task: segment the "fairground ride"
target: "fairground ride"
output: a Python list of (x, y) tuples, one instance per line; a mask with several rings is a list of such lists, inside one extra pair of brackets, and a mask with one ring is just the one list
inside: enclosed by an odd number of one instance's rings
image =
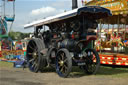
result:
[[(15, 18), (15, 0), (0, 0), (0, 37), (2, 37), (4, 34), (4, 36), (9, 34), (8, 33), (11, 29), (13, 22)], [(7, 25), (10, 24), (10, 26)]]
[(2, 52), (4, 51), (11, 50), (12, 49), (12, 45), (13, 41), (8, 35), (8, 34), (12, 27), (13, 21), (14, 23), (15, 15), (15, 0), (0, 0), (0, 56), (4, 55), (3, 54)]
[[(85, 6), (92, 6), (92, 5), (104, 7), (110, 9), (112, 12), (113, 16), (111, 16), (105, 19), (100, 20), (99, 29), (97, 31), (98, 38), (96, 42), (97, 44), (97, 46), (96, 47), (100, 54), (101, 64), (117, 65), (128, 66), (128, 0), (93, 0), (85, 4), (84, 2), (83, 2)], [(103, 27), (107, 27), (107, 29), (103, 29)]]

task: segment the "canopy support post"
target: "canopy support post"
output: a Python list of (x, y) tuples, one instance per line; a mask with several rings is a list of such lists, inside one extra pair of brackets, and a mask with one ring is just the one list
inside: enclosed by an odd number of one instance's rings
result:
[[(108, 34), (109, 32), (110, 27), (109, 29), (109, 23), (108, 24)], [(109, 21), (109, 20), (108, 18), (108, 23)]]
[(102, 33), (101, 29), (102, 31), (101, 21), (100, 19), (100, 54), (101, 52), (101, 40), (102, 42), (101, 37), (101, 31)]
[[(115, 38), (114, 37), (114, 23), (112, 29), (112, 33), (111, 37)], [(112, 52), (114, 52), (114, 48), (113, 44), (111, 48)], [(112, 38), (112, 43), (114, 41)]]
[(126, 18), (123, 19), (125, 19), (124, 28), (125, 29), (124, 34), (124, 39), (125, 41), (126, 33), (126, 27), (127, 21), (126, 23), (127, 15)]
[[(118, 39), (119, 34), (120, 22), (120, 17), (119, 16), (121, 15), (118, 15), (118, 25), (117, 36), (116, 36)], [(118, 44), (117, 46), (117, 52), (116, 50), (117, 54), (119, 50)]]

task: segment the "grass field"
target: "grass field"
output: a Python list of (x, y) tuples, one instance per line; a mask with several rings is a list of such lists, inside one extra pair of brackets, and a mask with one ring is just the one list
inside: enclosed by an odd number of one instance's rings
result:
[(8, 62), (0, 61), (0, 67), (6, 67), (4, 68), (8, 67), (6, 68), (12, 68), (13, 67), (13, 63)]
[[(123, 68), (125, 67), (122, 68), (120, 67), (111, 68), (113, 67), (104, 66), (100, 66), (100, 68), (96, 75), (97, 76), (105, 76), (118, 77), (128, 77), (128, 67)], [(78, 76), (76, 75), (80, 76), (84, 76), (88, 74), (85, 74), (85, 72), (77, 67), (74, 67), (71, 73), (71, 75), (73, 75)], [(0, 61), (0, 69), (1, 67), (4, 68), (13, 68), (13, 63)], [(50, 68), (48, 69), (46, 69), (45, 72), (55, 72), (55, 70)]]
[(111, 67), (101, 66), (100, 70), (98, 71), (97, 75), (103, 76), (107, 76), (118, 77), (128, 77), (128, 68), (127, 67), (125, 68), (118, 67), (114, 68)]
[[(96, 76), (104, 76), (117, 77), (122, 77), (120, 78), (124, 77), (127, 77), (128, 79), (128, 67), (117, 67), (113, 68), (109, 66), (102, 66), (101, 64), (100, 68), (96, 74)], [(75, 75), (83, 76), (88, 74), (84, 74), (86, 73), (77, 67), (75, 67), (74, 69), (73, 67), (73, 72), (70, 74)]]

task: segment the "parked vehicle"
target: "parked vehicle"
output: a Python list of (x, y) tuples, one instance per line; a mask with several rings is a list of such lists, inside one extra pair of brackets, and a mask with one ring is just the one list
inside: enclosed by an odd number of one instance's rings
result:
[(87, 6), (89, 7), (84, 7), (76, 9), (51, 17), (31, 23), (24, 26), (26, 28), (33, 27), (31, 26), (35, 27), (34, 36), (35, 37), (28, 42), (27, 51), (27, 60), (29, 64), (29, 67), (30, 71), (34, 72), (43, 71), (44, 67), (49, 66), (55, 66), (56, 71), (59, 76), (62, 77), (67, 77), (71, 71), (73, 66), (78, 66), (82, 68), (83, 70), (89, 74), (95, 74), (99, 68), (100, 64), (100, 59), (98, 54), (93, 47), (93, 41), (97, 39), (96, 34), (94, 31), (97, 27), (98, 25), (97, 20), (107, 17), (112, 15), (110, 11), (110, 10), (107, 9), (102, 7), (94, 6)]

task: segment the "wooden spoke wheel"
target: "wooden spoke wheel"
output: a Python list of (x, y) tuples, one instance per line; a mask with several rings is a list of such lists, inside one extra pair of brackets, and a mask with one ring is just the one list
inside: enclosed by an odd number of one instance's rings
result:
[(84, 66), (83, 67), (86, 73), (91, 74), (96, 74), (96, 73), (100, 66), (100, 59), (98, 53), (93, 49), (88, 49), (84, 51), (86, 52), (85, 61), (86, 65)]
[(34, 39), (30, 40), (27, 46), (27, 56), (28, 66), (30, 70), (30, 71), (34, 72), (38, 72), (40, 69), (42, 72), (43, 67), (46, 65), (46, 61), (44, 56), (43, 55), (42, 53), (41, 55), (41, 51), (45, 48), (42, 40), (40, 39)]
[(57, 74), (61, 77), (67, 77), (71, 71), (72, 67), (72, 59), (70, 55), (68, 50), (66, 49), (61, 49), (57, 52), (56, 61), (56, 70)]

